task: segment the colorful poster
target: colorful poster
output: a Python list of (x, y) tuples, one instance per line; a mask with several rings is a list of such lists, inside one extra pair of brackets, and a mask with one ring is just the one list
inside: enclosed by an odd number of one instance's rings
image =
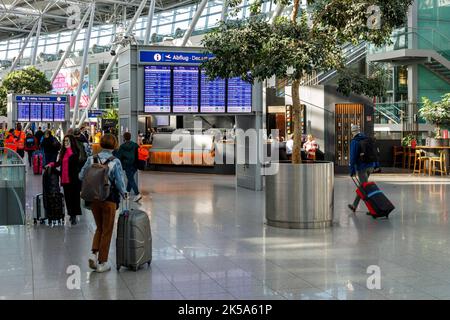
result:
[[(51, 93), (58, 94), (66, 94), (70, 96), (70, 108), (74, 108), (79, 80), (80, 80), (80, 72), (79, 67), (73, 67), (69, 68), (65, 68), (60, 71), (53, 82), (52, 86), (53, 86)], [(80, 102), (80, 109), (86, 108), (89, 102), (89, 71), (87, 67), (86, 69), (84, 79), (82, 86), (82, 92)]]

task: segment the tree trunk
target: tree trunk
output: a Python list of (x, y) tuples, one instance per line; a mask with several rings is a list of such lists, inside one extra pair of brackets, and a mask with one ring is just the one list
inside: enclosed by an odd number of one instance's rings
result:
[(292, 164), (301, 164), (301, 153), (302, 131), (302, 127), (301, 118), (302, 108), (300, 100), (300, 80), (294, 80), (292, 83), (292, 119), (294, 130), (294, 139), (292, 155)]
[(295, 23), (298, 15), (300, 0), (294, 0), (293, 5), (293, 9), (291, 19), (291, 21)]

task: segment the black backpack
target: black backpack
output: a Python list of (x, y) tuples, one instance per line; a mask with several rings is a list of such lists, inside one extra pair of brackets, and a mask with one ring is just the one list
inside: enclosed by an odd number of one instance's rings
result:
[(370, 137), (360, 140), (359, 144), (360, 148), (360, 161), (363, 163), (371, 163), (378, 162), (379, 158), (379, 150), (375, 139)]

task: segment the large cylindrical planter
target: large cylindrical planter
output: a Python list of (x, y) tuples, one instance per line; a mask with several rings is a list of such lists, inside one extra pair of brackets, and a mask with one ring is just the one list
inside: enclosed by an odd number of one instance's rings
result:
[(333, 221), (334, 203), (334, 164), (331, 162), (312, 162), (302, 164), (280, 163), (278, 173), (273, 175), (266, 176), (265, 198), (266, 216), (267, 223), (269, 226), (294, 229), (309, 229), (326, 228), (331, 226)]

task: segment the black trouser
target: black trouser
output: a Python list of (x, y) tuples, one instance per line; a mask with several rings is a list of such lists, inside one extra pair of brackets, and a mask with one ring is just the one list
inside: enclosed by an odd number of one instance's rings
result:
[(82, 214), (81, 210), (80, 195), (81, 187), (79, 183), (69, 183), (71, 184), (63, 185), (64, 195), (67, 211), (68, 215), (72, 217), (75, 216), (80, 215)]
[(24, 149), (18, 149), (17, 152), (21, 158), (24, 158), (25, 154), (25, 153)]
[(29, 165), (31, 168), (32, 164), (32, 158), (34, 151), (32, 150), (27, 150), (28, 158)]

